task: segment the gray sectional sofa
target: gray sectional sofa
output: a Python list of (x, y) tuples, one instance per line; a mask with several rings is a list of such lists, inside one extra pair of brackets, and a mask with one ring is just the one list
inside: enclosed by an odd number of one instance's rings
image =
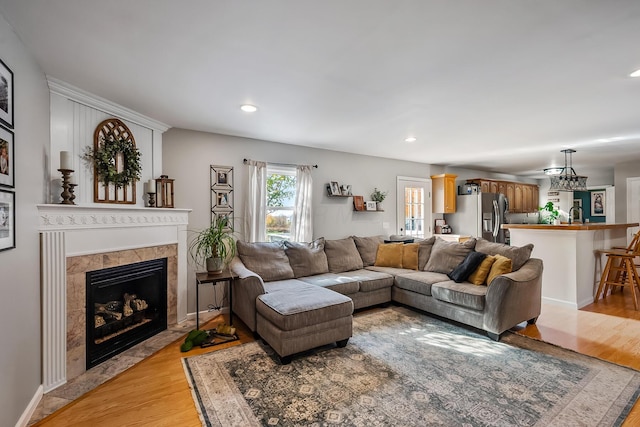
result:
[[(473, 239), (463, 243), (454, 243), (432, 238), (417, 241), (417, 265), (411, 262), (412, 269), (376, 265), (379, 245), (385, 245), (384, 236), (361, 237), (352, 236), (344, 239), (328, 240), (321, 238), (309, 243), (279, 242), (275, 243), (247, 243), (239, 241), (237, 255), (231, 263), (231, 269), (238, 277), (234, 283), (233, 311), (255, 333), (259, 334), (283, 359), (298, 352), (334, 342), (344, 346), (351, 335), (351, 316), (354, 309), (395, 302), (484, 330), (493, 340), (498, 340), (503, 332), (523, 321), (535, 322), (541, 311), (542, 260), (530, 258), (532, 245), (519, 248)], [(477, 285), (467, 282), (456, 283), (447, 276), (474, 251), (490, 255), (502, 255), (510, 260), (513, 272), (496, 276), (488, 285)]]

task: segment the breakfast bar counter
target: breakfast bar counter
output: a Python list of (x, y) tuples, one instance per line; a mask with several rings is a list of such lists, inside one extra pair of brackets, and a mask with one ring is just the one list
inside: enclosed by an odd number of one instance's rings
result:
[(626, 247), (629, 227), (638, 227), (638, 223), (579, 223), (558, 225), (540, 224), (505, 224), (501, 226), (509, 230), (511, 246), (522, 246), (532, 242), (534, 246), (532, 256), (543, 260), (542, 296), (543, 302), (557, 304), (578, 309), (592, 303), (600, 276), (603, 264), (602, 255), (597, 251), (615, 246)]

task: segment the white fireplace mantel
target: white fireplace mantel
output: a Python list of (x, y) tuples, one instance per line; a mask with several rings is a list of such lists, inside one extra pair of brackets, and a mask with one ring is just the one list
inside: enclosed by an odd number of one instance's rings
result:
[(79, 205), (37, 204), (41, 242), (42, 302), (43, 340), (43, 385), (46, 392), (66, 383), (66, 258), (72, 256), (85, 255), (171, 244), (177, 244), (178, 251), (177, 304), (177, 322), (187, 319), (187, 232), (189, 209), (174, 209), (119, 205)]

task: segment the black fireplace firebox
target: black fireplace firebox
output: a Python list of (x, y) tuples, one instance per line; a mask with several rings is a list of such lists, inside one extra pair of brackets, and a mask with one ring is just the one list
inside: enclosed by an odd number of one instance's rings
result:
[(167, 259), (163, 258), (94, 271), (86, 272), (86, 303), (87, 323), (86, 370), (110, 358), (160, 332), (167, 328)]

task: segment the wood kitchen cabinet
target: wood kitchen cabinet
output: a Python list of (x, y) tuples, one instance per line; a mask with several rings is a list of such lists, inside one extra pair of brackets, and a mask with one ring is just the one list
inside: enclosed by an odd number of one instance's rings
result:
[(432, 191), (433, 195), (432, 200), (432, 211), (435, 213), (456, 213), (456, 199), (457, 195), (456, 186), (456, 180), (457, 175), (450, 174), (431, 175), (432, 183)]
[(539, 203), (539, 189), (537, 185), (532, 184), (484, 179), (470, 179), (466, 183), (473, 183), (479, 186), (481, 192), (501, 193), (507, 197), (509, 204), (509, 211), (513, 213), (522, 213), (537, 212)]

